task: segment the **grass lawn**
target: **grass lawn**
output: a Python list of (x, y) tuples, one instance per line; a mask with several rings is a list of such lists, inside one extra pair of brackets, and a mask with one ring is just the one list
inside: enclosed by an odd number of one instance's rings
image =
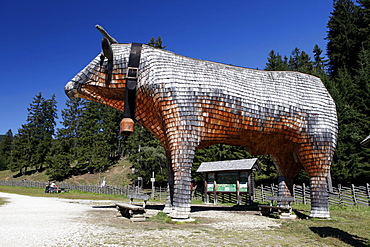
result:
[(331, 219), (327, 220), (313, 219), (307, 219), (310, 212), (310, 205), (303, 205), (301, 204), (293, 206), (294, 211), (297, 216), (298, 220), (285, 221), (278, 232), (283, 235), (288, 236), (294, 236), (302, 239), (302, 244), (307, 243), (307, 244), (320, 243), (333, 246), (370, 246), (370, 207), (362, 206), (331, 206), (330, 209)]

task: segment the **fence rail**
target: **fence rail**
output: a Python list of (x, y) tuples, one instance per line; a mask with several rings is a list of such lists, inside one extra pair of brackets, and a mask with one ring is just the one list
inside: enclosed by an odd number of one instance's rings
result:
[[(339, 185), (337, 187), (333, 187), (333, 191), (328, 191), (329, 197), (329, 205), (339, 205), (337, 204), (346, 205), (363, 205), (370, 206), (370, 186), (368, 183), (364, 186), (354, 186), (353, 183), (350, 187), (346, 187)], [(293, 195), (296, 204), (308, 204), (311, 202), (310, 197), (310, 188), (304, 184), (302, 185), (293, 185)], [(278, 187), (277, 185), (270, 185), (268, 186), (262, 185), (255, 188), (255, 200), (258, 201), (265, 202), (267, 197), (277, 195)]]
[[(349, 187), (338, 185), (337, 187), (333, 187), (333, 191), (329, 193), (329, 205), (363, 205), (370, 206), (370, 184), (367, 183), (365, 186), (356, 186), (352, 185)], [(128, 186), (124, 187), (106, 186), (83, 185), (79, 185), (64, 183), (58, 183), (59, 188), (67, 188), (73, 190), (103, 194), (124, 195), (131, 192), (140, 192), (137, 187)], [(278, 186), (273, 184), (269, 185), (262, 185), (255, 188), (254, 193), (254, 201), (267, 202), (267, 197), (276, 196), (278, 192)], [(293, 195), (296, 204), (310, 204), (310, 188), (304, 184), (293, 186)], [(25, 180), (19, 181), (0, 181), (0, 185), (11, 186), (45, 188), (46, 184), (42, 182), (38, 182)], [(236, 203), (236, 195), (231, 193), (229, 194), (220, 194), (219, 199), (220, 202)], [(154, 198), (161, 200), (165, 199), (167, 195), (167, 191), (166, 188), (156, 187), (154, 195)], [(197, 190), (192, 193), (192, 198), (200, 200), (203, 196), (202, 190)], [(242, 202), (248, 202), (247, 198), (242, 198)], [(212, 195), (210, 195), (210, 200), (213, 200)]]

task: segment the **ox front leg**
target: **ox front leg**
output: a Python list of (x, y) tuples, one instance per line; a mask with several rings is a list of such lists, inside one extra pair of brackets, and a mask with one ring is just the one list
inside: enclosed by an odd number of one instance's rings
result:
[(195, 152), (195, 148), (187, 146), (179, 147), (172, 151), (172, 166), (174, 174), (174, 190), (172, 204), (172, 211), (170, 214), (171, 218), (181, 219), (185, 219), (189, 218), (190, 210), (191, 188), (191, 169), (194, 156)]

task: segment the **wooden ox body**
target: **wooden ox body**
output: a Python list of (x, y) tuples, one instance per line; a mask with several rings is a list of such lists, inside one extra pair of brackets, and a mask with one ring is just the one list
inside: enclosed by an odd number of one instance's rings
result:
[[(157, 49), (146, 45), (142, 45), (137, 82), (135, 119), (158, 138), (166, 151), (168, 161), (169, 189), (165, 210), (173, 218), (188, 218), (190, 211), (190, 197), (191, 167), (196, 149), (204, 148), (210, 145), (221, 143), (245, 147), (252, 155), (270, 154), (277, 168), (279, 176), (279, 196), (290, 196), (293, 178), (303, 167), (310, 177), (311, 195), (311, 217), (329, 218), (327, 184), (326, 180), (336, 145), (337, 131), (337, 121), (335, 104), (319, 78), (298, 72), (286, 71), (263, 71), (238, 67), (181, 56), (166, 50)], [(92, 61), (65, 86), (66, 93), (70, 96), (76, 96), (102, 103), (120, 110), (124, 111), (124, 99), (127, 77), (127, 68), (131, 45), (114, 43), (110, 45), (113, 52), (113, 65), (110, 72), (107, 68), (108, 59), (101, 60), (100, 54)], [(111, 79), (107, 81), (107, 73), (111, 73)]]

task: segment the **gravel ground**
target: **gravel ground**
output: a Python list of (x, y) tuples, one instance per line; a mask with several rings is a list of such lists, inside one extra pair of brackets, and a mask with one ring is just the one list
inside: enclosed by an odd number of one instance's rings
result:
[[(98, 201), (62, 199), (53, 197), (33, 197), (0, 192), (0, 196), (10, 202), (0, 207), (0, 246), (7, 246), (146, 246), (265, 246), (280, 246), (278, 237), (265, 234), (264, 230), (273, 229), (279, 227), (281, 221), (265, 217), (258, 216), (256, 211), (226, 211), (216, 207), (207, 207), (203, 205), (195, 206), (191, 215), (192, 219), (197, 219), (197, 223), (175, 224), (169, 224), (152, 221), (148, 222), (131, 222), (127, 219), (120, 217), (116, 217), (116, 209), (108, 207), (106, 205), (114, 205), (114, 201)], [(146, 217), (155, 216), (160, 210), (154, 205), (148, 204)]]

